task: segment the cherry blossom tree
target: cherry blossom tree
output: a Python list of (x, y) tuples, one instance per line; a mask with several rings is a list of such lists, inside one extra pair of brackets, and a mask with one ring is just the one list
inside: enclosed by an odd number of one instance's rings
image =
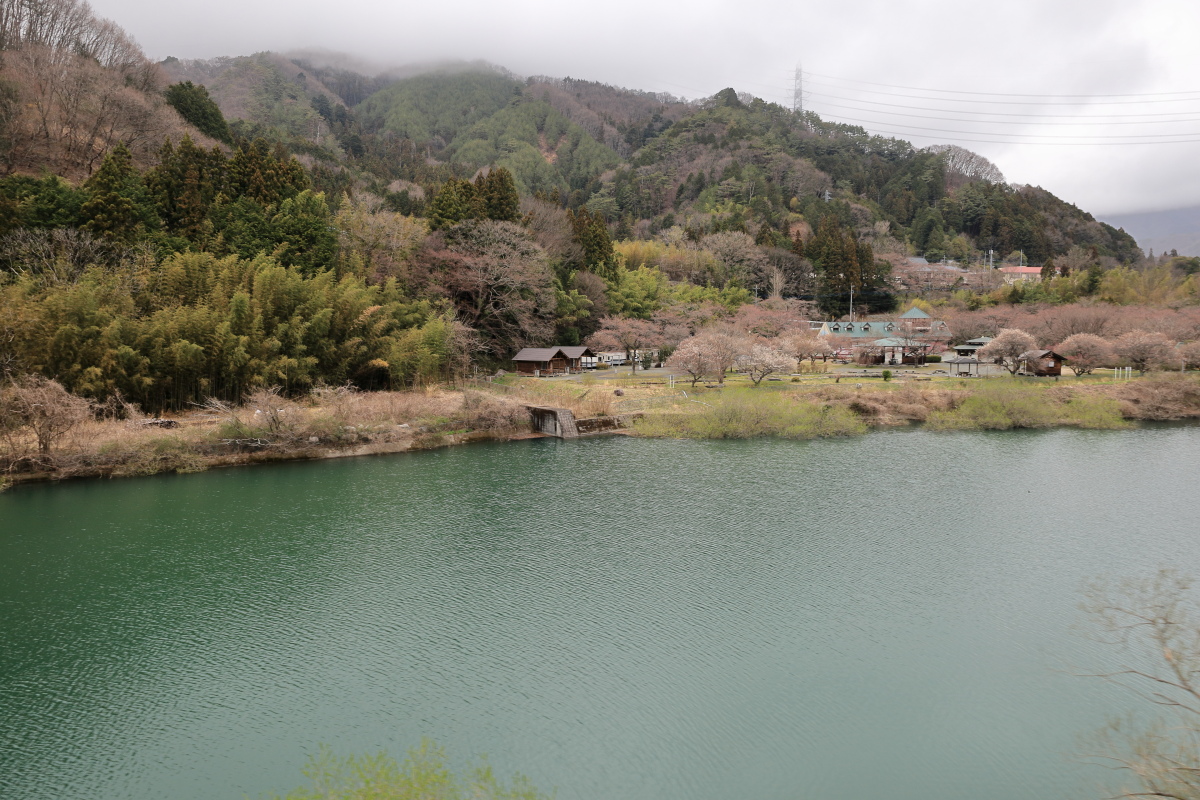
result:
[(1165, 334), (1140, 330), (1132, 330), (1119, 337), (1114, 344), (1113, 348), (1116, 354), (1127, 361), (1143, 375), (1150, 369), (1168, 360), (1172, 352), (1173, 343)]
[(819, 337), (807, 331), (781, 340), (781, 347), (794, 358), (801, 361), (807, 359), (814, 364), (818, 358), (825, 360), (834, 354), (835, 350), (833, 344), (825, 337)]
[(692, 387), (705, 376), (716, 372), (715, 364), (711, 350), (702, 339), (695, 337), (690, 337), (680, 343), (666, 363), (667, 367), (687, 373), (690, 377)]
[(721, 326), (704, 330), (698, 334), (696, 338), (701, 340), (710, 353), (713, 360), (713, 369), (720, 383), (724, 383), (725, 373), (737, 363), (737, 359), (749, 349), (750, 341), (746, 335), (729, 326)]
[(662, 327), (648, 320), (610, 316), (602, 319), (600, 329), (589, 338), (589, 346), (607, 350), (622, 350), (632, 366), (632, 372), (636, 372), (640, 351), (659, 348), (662, 343)]
[(756, 387), (768, 376), (775, 373), (790, 371), (795, 366), (796, 360), (789, 355), (772, 346), (761, 343), (755, 343), (737, 359), (737, 363), (750, 377)]
[(1096, 367), (1101, 366), (1113, 360), (1114, 354), (1109, 341), (1099, 336), (1088, 333), (1076, 333), (1063, 341), (1055, 350), (1069, 361), (1070, 366), (1077, 376), (1081, 376), (1092, 373)]
[(1018, 372), (1022, 365), (1021, 355), (1036, 348), (1037, 342), (1031, 334), (1019, 329), (1005, 328), (1000, 331), (992, 341), (978, 351), (978, 356), (981, 360), (994, 359), (1001, 364), (1014, 376)]

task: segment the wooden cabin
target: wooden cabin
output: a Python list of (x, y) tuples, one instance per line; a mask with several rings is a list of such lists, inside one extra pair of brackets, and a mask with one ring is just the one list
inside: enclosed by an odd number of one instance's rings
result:
[(1027, 375), (1044, 376), (1060, 376), (1065, 358), (1051, 350), (1031, 350), (1021, 354), (1018, 359), (1023, 363), (1022, 372)]
[(577, 373), (582, 371), (586, 360), (594, 363), (595, 353), (585, 346), (556, 346), (547, 348), (524, 348), (512, 358), (517, 374), (541, 376), (547, 375)]
[(567, 372), (569, 360), (559, 347), (549, 348), (524, 348), (512, 358), (517, 374), (536, 376)]
[(564, 346), (559, 348), (560, 352), (567, 358), (569, 371), (577, 373), (582, 371), (586, 366), (595, 367), (596, 354), (586, 346)]

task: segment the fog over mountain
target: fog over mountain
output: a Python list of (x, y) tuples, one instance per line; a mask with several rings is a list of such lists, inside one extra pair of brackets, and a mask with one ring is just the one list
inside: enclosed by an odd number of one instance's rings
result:
[(1143, 250), (1153, 250), (1156, 255), (1176, 249), (1180, 254), (1191, 256), (1200, 255), (1200, 206), (1154, 212), (1101, 215), (1104, 221), (1114, 226), (1123, 228), (1134, 236)]
[(467, 0), (454, 4), (399, 4), (362, 0), (338, 3), (216, 0), (203, 4), (147, 4), (138, 0), (96, 0), (95, 10), (127, 27), (153, 57), (197, 58), (316, 47), (347, 52), (362, 60), (388, 66), (440, 59), (484, 59), (525, 75), (571, 76), (693, 98), (708, 96), (727, 86), (791, 106), (795, 66), (804, 62), (806, 105), (828, 119), (853, 123), (921, 145), (953, 141), (988, 156), (1011, 181), (1043, 186), (1084, 208), (1108, 215), (1200, 205), (1200, 62), (1192, 55), (1200, 24), (1200, 4), (1171, 0), (1130, 4), (1111, 0), (1014, 0), (1002, 7), (937, 0), (866, 0), (852, 4), (704, 0), (687, 5), (619, 0), (602, 7), (555, 5), (524, 0), (503, 4)]

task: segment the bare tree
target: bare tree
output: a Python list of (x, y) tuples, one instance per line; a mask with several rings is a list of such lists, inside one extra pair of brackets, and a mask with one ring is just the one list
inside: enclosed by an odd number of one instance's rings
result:
[(1200, 340), (1181, 345), (1178, 349), (1178, 354), (1182, 362), (1187, 366), (1191, 368), (1200, 368)]
[(1055, 348), (1056, 352), (1068, 359), (1070, 366), (1077, 376), (1081, 376), (1092, 373), (1096, 368), (1112, 361), (1114, 357), (1114, 353), (1110, 344), (1105, 338), (1089, 333), (1077, 333), (1070, 336)]
[(984, 156), (956, 145), (943, 144), (925, 148), (930, 152), (943, 155), (947, 170), (947, 184), (950, 189), (975, 181), (987, 181), (993, 183), (1004, 183), (1005, 179), (1001, 171)]
[(380, 209), (380, 203), (362, 192), (357, 199), (346, 198), (333, 221), (340, 234), (340, 239), (344, 252), (357, 254), (362, 260), (367, 276), (374, 281), (381, 283), (390, 277), (397, 277), (402, 284), (407, 284), (408, 261), (423, 241), (429, 231), (427, 225), (423, 220)]
[(1149, 579), (1111, 584), (1097, 582), (1090, 587), (1085, 608), (1098, 623), (1101, 641), (1127, 653), (1128, 660), (1097, 674), (1159, 708), (1163, 715), (1142, 726), (1115, 723), (1099, 737), (1104, 751), (1099, 760), (1127, 772), (1132, 783), (1118, 796), (1172, 798), (1176, 800), (1200, 800), (1200, 614), (1190, 580), (1168, 569)]
[(993, 359), (1003, 365), (1014, 377), (1024, 363), (1020, 357), (1028, 351), (1036, 348), (1037, 343), (1033, 336), (1023, 330), (1008, 328), (1000, 330), (994, 339), (978, 351), (979, 359)]
[(1173, 342), (1162, 333), (1131, 330), (1120, 337), (1112, 344), (1115, 353), (1129, 362), (1140, 374), (1144, 374), (1151, 368), (1167, 361), (1172, 351)]
[(9, 385), (0, 390), (0, 428), (7, 432), (10, 438), (25, 429), (35, 437), (39, 454), (48, 455), (65, 435), (88, 418), (92, 407), (90, 401), (71, 395), (59, 382), (36, 375), (27, 375), (12, 379)]

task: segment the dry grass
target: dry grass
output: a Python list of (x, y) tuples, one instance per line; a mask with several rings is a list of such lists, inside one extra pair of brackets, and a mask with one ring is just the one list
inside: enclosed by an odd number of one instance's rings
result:
[(125, 407), (119, 416), (110, 412), (78, 424), (60, 438), (51, 452), (38, 454), (35, 434), (26, 430), (0, 439), (0, 474), (10, 480), (40, 477), (115, 476), (194, 471), (259, 457), (284, 458), (313, 456), (332, 449), (372, 444), (438, 445), (446, 434), (476, 433), (505, 434), (523, 431), (530, 424), (527, 411), (519, 400), (476, 391), (463, 392), (431, 389), (425, 391), (360, 393), (343, 387), (318, 389), (305, 399), (293, 400), (269, 390), (255, 391), (239, 407), (212, 400), (202, 408), (170, 418), (168, 428), (153, 425), (135, 409)]

